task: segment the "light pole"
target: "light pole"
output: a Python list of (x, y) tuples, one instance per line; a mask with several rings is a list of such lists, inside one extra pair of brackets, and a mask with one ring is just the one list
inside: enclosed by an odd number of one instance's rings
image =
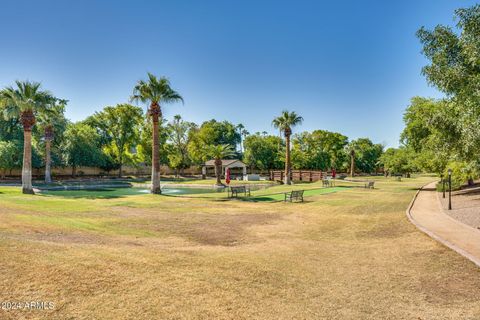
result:
[(452, 170), (450, 169), (448, 169), (448, 173), (449, 189), (449, 197), (448, 210), (451, 210), (452, 209), (451, 200), (451, 180)]
[(441, 176), (441, 181), (443, 186), (442, 191), (443, 189), (443, 198), (445, 198), (445, 180), (443, 176), (443, 173)]

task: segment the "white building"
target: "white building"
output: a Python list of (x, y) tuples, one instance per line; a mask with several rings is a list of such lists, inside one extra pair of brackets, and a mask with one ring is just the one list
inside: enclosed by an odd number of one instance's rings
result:
[[(222, 176), (225, 176), (226, 169), (229, 168), (231, 176), (245, 176), (247, 173), (247, 165), (241, 161), (237, 159), (227, 159), (229, 160), (224, 159), (222, 162)], [(210, 173), (214, 176), (215, 164), (215, 160), (208, 160), (202, 167), (202, 177), (204, 178)]]

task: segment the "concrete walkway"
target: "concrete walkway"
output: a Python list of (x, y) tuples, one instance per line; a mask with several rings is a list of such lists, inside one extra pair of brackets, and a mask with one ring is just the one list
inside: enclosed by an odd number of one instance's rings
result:
[(412, 223), (418, 227), (423, 232), (469, 259), (480, 267), (480, 231), (462, 223), (452, 218), (443, 212), (435, 189), (435, 181), (420, 190), (407, 211), (407, 215)]

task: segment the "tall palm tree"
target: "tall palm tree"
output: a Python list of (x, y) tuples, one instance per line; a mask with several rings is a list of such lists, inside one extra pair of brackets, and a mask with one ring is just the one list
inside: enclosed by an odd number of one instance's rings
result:
[(290, 172), (291, 172), (290, 147), (290, 139), (292, 132), (292, 127), (299, 125), (303, 122), (303, 118), (294, 112), (290, 112), (284, 109), (279, 117), (275, 118), (272, 122), (272, 125), (277, 129), (284, 133), (286, 145), (285, 168), (285, 172), (284, 183), (289, 185), (291, 182)]
[(248, 130), (244, 129), (243, 129), (241, 133), (242, 139), (243, 137), (242, 144), (242, 152), (244, 152), (243, 142), (244, 142), (247, 137), (250, 133)]
[(133, 90), (131, 101), (140, 102), (149, 104), (148, 114), (151, 118), (153, 123), (152, 144), (152, 182), (151, 193), (157, 194), (161, 194), (160, 181), (160, 169), (159, 146), (159, 120), (162, 116), (161, 104), (165, 104), (183, 101), (183, 99), (180, 94), (171, 88), (169, 80), (164, 77), (158, 78), (154, 75), (148, 72), (148, 81), (140, 80), (138, 81)]
[(350, 167), (350, 176), (353, 177), (354, 177), (355, 167), (355, 150), (353, 147), (350, 151), (351, 162)]
[(240, 153), (243, 153), (243, 137), (242, 130), (245, 128), (243, 124), (241, 123), (239, 123), (236, 127), (237, 130), (238, 128), (238, 132), (240, 137)]
[(55, 125), (64, 120), (63, 113), (64, 115), (65, 107), (68, 101), (63, 99), (55, 99), (51, 104), (51, 108), (46, 112), (39, 114), (38, 120), (39, 124), (42, 128), (44, 133), (45, 147), (45, 183), (52, 183), (51, 174), (51, 144), (54, 138), (54, 129)]
[(223, 144), (221, 145), (216, 145), (210, 146), (209, 151), (209, 155), (215, 160), (214, 163), (215, 167), (216, 183), (217, 186), (223, 186), (222, 181), (221, 183), (222, 167), (222, 159), (224, 159), (230, 157), (235, 154), (235, 153), (231, 146), (227, 144)]
[[(355, 173), (355, 160), (358, 155), (358, 147), (357, 142), (358, 141), (354, 140), (349, 143), (349, 144), (345, 146), (345, 154), (350, 157), (350, 176), (353, 177), (354, 177)], [(348, 166), (348, 161), (347, 164)]]
[(24, 132), (24, 148), (22, 174), (22, 192), (26, 194), (34, 194), (32, 183), (32, 148), (31, 144), (32, 138), (32, 129), (36, 121), (36, 116), (38, 113), (45, 112), (50, 108), (51, 104), (54, 99), (50, 92), (41, 90), (41, 84), (36, 82), (24, 81), (16, 81), (16, 87), (7, 87), (0, 91), (0, 106), (3, 112), (5, 118), (9, 119), (18, 118), (22, 124)]

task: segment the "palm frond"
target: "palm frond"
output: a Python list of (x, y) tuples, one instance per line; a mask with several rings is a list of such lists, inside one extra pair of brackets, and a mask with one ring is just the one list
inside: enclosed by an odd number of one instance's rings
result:
[(170, 83), (168, 79), (164, 77), (158, 78), (151, 73), (147, 73), (148, 81), (141, 80), (140, 79), (134, 87), (133, 94), (130, 99), (132, 102), (136, 102), (156, 104), (182, 102), (183, 104), (183, 98), (179, 93), (172, 89)]
[(300, 125), (303, 121), (303, 117), (299, 116), (296, 112), (290, 112), (287, 110), (282, 110), (281, 115), (273, 119), (272, 124), (275, 128), (281, 130), (279, 131), (291, 130), (291, 128), (297, 125)]

